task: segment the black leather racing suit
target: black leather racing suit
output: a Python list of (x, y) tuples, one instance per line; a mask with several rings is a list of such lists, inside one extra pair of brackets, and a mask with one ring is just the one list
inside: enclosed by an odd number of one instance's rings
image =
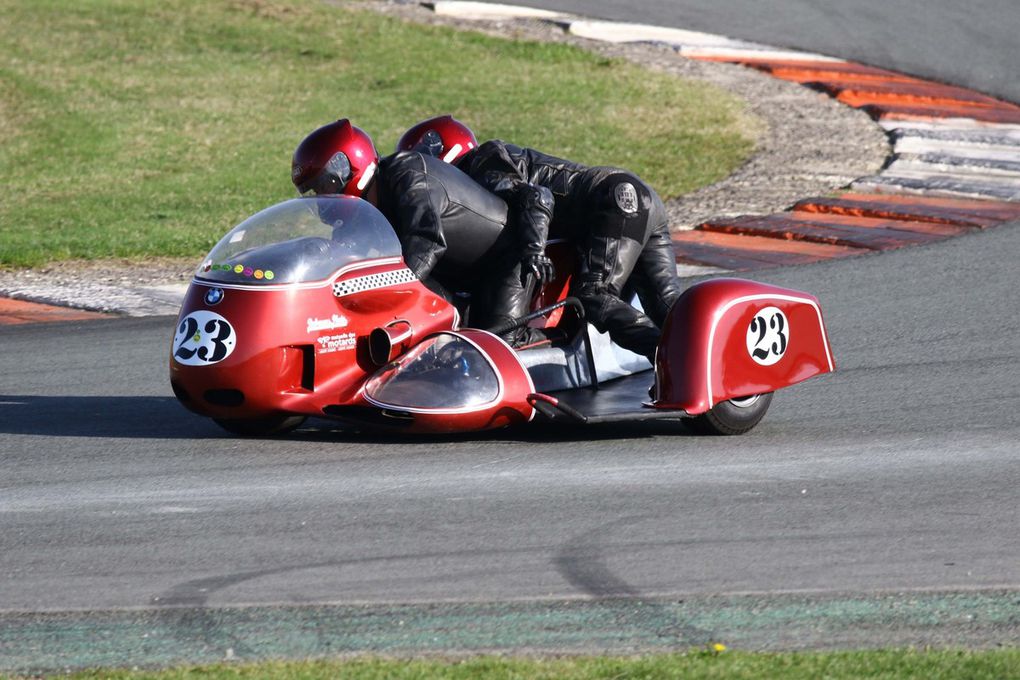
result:
[(530, 291), (522, 282), (520, 262), (525, 251), (544, 248), (547, 225), (538, 225), (532, 230), (505, 228), (508, 212), (506, 203), (453, 166), (434, 157), (413, 151), (403, 151), (381, 159), (377, 173), (378, 207), (393, 226), (401, 243), (404, 260), (415, 275), (436, 291), (448, 297), (450, 292), (465, 291), (471, 293), (471, 326), (483, 328), (495, 327), (507, 319), (521, 317), (529, 311)]
[[(586, 166), (493, 139), (481, 145), (460, 159), (458, 166), (478, 182), (506, 200), (511, 210), (511, 223), (522, 225), (535, 224), (535, 230), (542, 231), (541, 223), (551, 221), (548, 238), (566, 238), (576, 245), (579, 265), (571, 292), (581, 300), (588, 320), (622, 347), (653, 359), (664, 319), (681, 291), (664, 205), (656, 192), (632, 173), (618, 168)], [(637, 294), (646, 313), (638, 311), (624, 300), (624, 287)]]

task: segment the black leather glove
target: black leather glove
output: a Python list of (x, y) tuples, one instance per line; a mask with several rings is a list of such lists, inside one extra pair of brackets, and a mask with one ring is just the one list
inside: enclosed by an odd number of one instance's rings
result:
[(556, 273), (552, 262), (545, 254), (545, 245), (553, 212), (554, 199), (550, 190), (543, 186), (521, 184), (516, 187), (516, 224), (518, 231), (518, 237), (523, 246), (522, 263), (522, 279), (528, 275), (533, 275), (541, 282), (552, 280)]
[(522, 278), (531, 275), (535, 276), (539, 282), (548, 282), (555, 278), (555, 268), (551, 259), (543, 253), (527, 253), (522, 260)]

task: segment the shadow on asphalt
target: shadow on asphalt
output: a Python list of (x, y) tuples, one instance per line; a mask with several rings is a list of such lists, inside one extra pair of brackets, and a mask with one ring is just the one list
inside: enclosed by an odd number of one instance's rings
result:
[(627, 423), (607, 423), (588, 425), (573, 425), (546, 423), (531, 423), (503, 429), (478, 432), (435, 434), (405, 434), (362, 430), (324, 419), (309, 419), (304, 426), (284, 436), (288, 440), (327, 441), (356, 439), (365, 443), (375, 443), (389, 445), (435, 443), (510, 441), (514, 442), (537, 443), (608, 441), (622, 439), (649, 438), (659, 436), (696, 436), (679, 421), (650, 421)]
[(222, 432), (212, 421), (190, 414), (172, 397), (130, 396), (41, 396), (0, 395), (0, 434), (23, 435), (39, 435), (55, 437), (94, 437), (172, 439), (207, 438)]
[[(172, 397), (138, 396), (54, 396), (0, 395), (0, 434), (60, 437), (89, 437), (165, 439), (218, 439), (238, 437), (219, 428), (212, 420), (188, 412)], [(290, 441), (340, 441), (391, 445), (480, 441), (555, 442), (571, 442), (642, 438), (658, 436), (689, 436), (688, 432), (680, 421), (655, 421), (578, 426), (538, 423), (491, 431), (434, 435), (416, 435), (362, 430), (327, 419), (310, 418), (302, 427), (290, 433), (273, 438)]]

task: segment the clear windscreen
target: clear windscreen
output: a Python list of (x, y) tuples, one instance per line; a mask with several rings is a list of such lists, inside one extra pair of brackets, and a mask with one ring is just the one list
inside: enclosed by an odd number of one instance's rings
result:
[(374, 206), (356, 197), (332, 195), (292, 199), (263, 210), (235, 227), (213, 248), (195, 273), (201, 279), (225, 283), (263, 285), (308, 282), (327, 279), (343, 266), (355, 262), (401, 255), (400, 244), (390, 224)]
[(499, 381), (493, 368), (483, 354), (471, 343), (453, 334), (443, 333), (427, 339), (395, 362), (381, 369), (366, 385), (367, 395), (381, 404), (408, 408), (468, 410), (490, 404), (499, 397)]

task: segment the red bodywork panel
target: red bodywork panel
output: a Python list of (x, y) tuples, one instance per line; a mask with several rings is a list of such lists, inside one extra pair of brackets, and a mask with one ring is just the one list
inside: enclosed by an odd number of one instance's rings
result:
[[(555, 277), (550, 281), (545, 282), (538, 290), (532, 304), (532, 309), (537, 309), (553, 305), (566, 299), (569, 294), (577, 259), (574, 247), (566, 241), (557, 240), (547, 243), (546, 254), (553, 261), (555, 269)], [(536, 328), (550, 328), (560, 326), (567, 308), (562, 307), (553, 311), (547, 316), (531, 321), (529, 325)]]
[[(452, 329), (457, 319), (455, 308), (414, 279), (400, 258), (364, 262), (342, 269), (330, 280), (310, 284), (268, 285), (227, 285), (196, 279), (189, 288), (178, 319), (178, 335), (186, 329), (197, 334), (218, 332), (217, 327), (187, 329), (188, 317), (205, 320), (211, 312), (226, 321), (231, 329), (231, 352), (221, 361), (189, 366), (170, 356), (170, 376), (175, 393), (185, 406), (202, 415), (227, 419), (259, 418), (280, 413), (321, 416), (324, 406), (355, 403), (364, 381), (377, 369), (369, 357), (368, 340), (371, 330), (404, 320), (412, 329), (411, 343), (440, 330)], [(222, 289), (222, 300), (212, 305), (205, 301), (210, 289)]]
[(704, 413), (721, 401), (774, 391), (835, 369), (818, 301), (812, 295), (742, 279), (722, 278), (699, 283), (688, 289), (677, 301), (666, 320), (656, 359), (656, 397), (652, 403), (656, 408), (681, 409), (692, 415)]

